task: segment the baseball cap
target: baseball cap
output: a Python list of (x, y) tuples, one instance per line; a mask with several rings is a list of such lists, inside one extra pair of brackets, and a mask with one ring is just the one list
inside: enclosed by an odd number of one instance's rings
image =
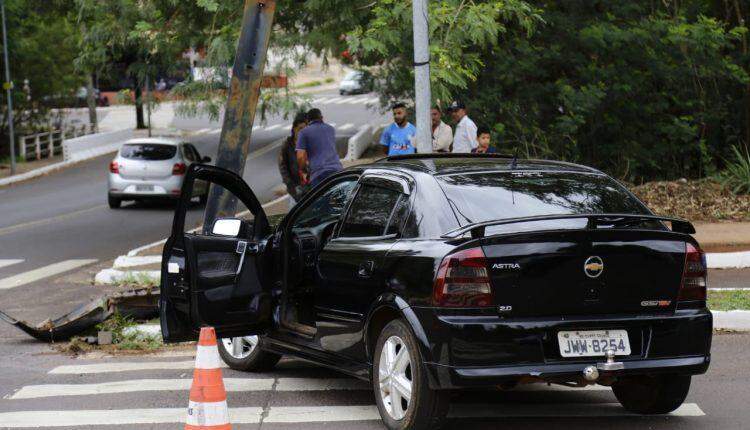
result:
[(454, 111), (460, 109), (466, 109), (465, 105), (462, 101), (458, 100), (454, 100), (449, 106), (447, 110), (448, 110), (448, 112)]

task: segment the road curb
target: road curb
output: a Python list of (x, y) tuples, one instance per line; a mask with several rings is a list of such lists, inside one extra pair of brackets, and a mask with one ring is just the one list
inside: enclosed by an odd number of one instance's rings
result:
[(750, 331), (750, 311), (742, 310), (737, 310), (733, 311), (712, 311), (714, 324), (714, 329), (737, 331)]

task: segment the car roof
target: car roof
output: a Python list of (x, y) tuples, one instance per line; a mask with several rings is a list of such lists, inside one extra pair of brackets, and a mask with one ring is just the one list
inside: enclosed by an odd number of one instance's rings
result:
[(561, 161), (530, 159), (516, 159), (512, 156), (497, 154), (411, 154), (387, 157), (368, 165), (357, 167), (415, 171), (419, 171), (435, 175), (445, 175), (486, 171), (534, 171), (595, 173), (602, 174), (599, 170), (585, 166)]
[(123, 144), (153, 144), (172, 145), (176, 146), (183, 142), (179, 140), (170, 138), (156, 137), (151, 138), (137, 138), (128, 140)]

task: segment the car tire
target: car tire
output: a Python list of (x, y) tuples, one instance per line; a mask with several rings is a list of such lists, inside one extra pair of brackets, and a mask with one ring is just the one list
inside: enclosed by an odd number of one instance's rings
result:
[(691, 375), (658, 375), (654, 376), (642, 376), (622, 378), (612, 386), (613, 391), (620, 404), (627, 410), (634, 413), (650, 415), (655, 414), (664, 414), (674, 411), (683, 403), (689, 391), (691, 380)]
[[(258, 336), (248, 336), (246, 337), (219, 339), (218, 346), (219, 353), (222, 359), (231, 369), (249, 372), (263, 372), (272, 370), (281, 358), (283, 356), (265, 351), (261, 348), (262, 338)], [(239, 339), (241, 347), (236, 352), (234, 349), (235, 344)]]
[(121, 207), (122, 200), (118, 198), (110, 196), (108, 196), (108, 204), (111, 209), (117, 209)]
[[(405, 430), (438, 429), (443, 425), (449, 408), (449, 391), (434, 390), (429, 387), (426, 367), (421, 357), (416, 339), (407, 325), (401, 320), (395, 320), (387, 324), (379, 335), (373, 357), (372, 380), (377, 406), (386, 428), (393, 430)], [(407, 401), (405, 394), (409, 396)]]
[(345, 96), (346, 94), (346, 92), (344, 91), (339, 91), (340, 96)]

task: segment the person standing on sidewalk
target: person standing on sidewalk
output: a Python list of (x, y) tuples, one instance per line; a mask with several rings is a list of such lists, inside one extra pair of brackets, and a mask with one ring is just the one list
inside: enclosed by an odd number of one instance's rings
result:
[(468, 117), (464, 103), (457, 100), (451, 104), (448, 111), (451, 115), (452, 119), (456, 122), (456, 126), (452, 152), (455, 153), (469, 153), (478, 146), (477, 137), (477, 125)]
[(480, 127), (477, 132), (477, 138), (478, 144), (477, 148), (473, 149), (471, 153), (482, 154), (496, 153), (495, 149), (491, 147), (491, 134), (489, 129), (485, 127)]
[(416, 135), (416, 127), (407, 121), (407, 115), (406, 106), (402, 103), (395, 103), (392, 108), (394, 122), (383, 131), (380, 140), (384, 153), (388, 156), (417, 153), (414, 143)]
[(310, 186), (314, 187), (330, 176), (342, 170), (343, 168), (336, 149), (335, 129), (324, 122), (322, 112), (316, 108), (312, 108), (307, 115), (308, 125), (299, 134), (296, 146), (296, 155), (299, 167), (303, 171), (308, 170)]
[(307, 120), (305, 114), (298, 114), (294, 119), (290, 136), (289, 136), (281, 147), (278, 158), (278, 166), (281, 177), (291, 198), (290, 207), (302, 198), (306, 191), (304, 178), (305, 176), (304, 172), (300, 170), (296, 154), (296, 146), (299, 134), (307, 125)]
[(433, 152), (450, 152), (450, 149), (453, 142), (453, 132), (451, 127), (442, 121), (442, 112), (438, 106), (434, 106), (431, 110), (432, 130), (432, 146)]

